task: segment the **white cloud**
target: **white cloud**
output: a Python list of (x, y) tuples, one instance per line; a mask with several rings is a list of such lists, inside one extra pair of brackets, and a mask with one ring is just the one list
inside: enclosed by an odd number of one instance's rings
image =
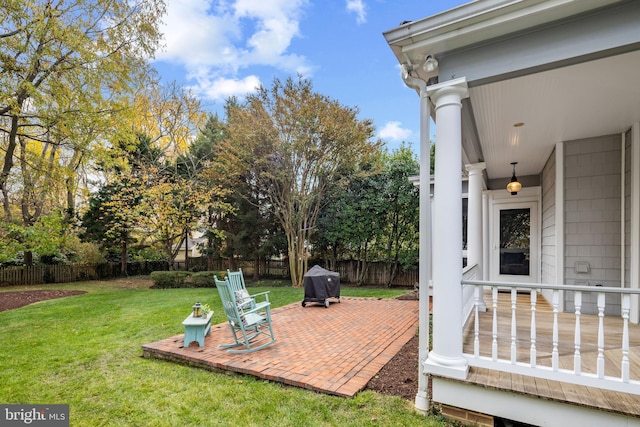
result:
[(190, 72), (197, 71), (199, 67), (219, 66), (232, 63), (233, 59), (238, 56), (237, 49), (231, 40), (239, 35), (237, 25), (229, 14), (223, 12), (218, 15), (208, 14), (209, 5), (207, 0), (180, 0), (168, 2), (167, 13), (163, 30), (165, 36), (166, 48), (157, 54), (157, 59), (184, 65)]
[(380, 130), (378, 134), (381, 139), (396, 141), (400, 141), (407, 140), (412, 134), (411, 130), (402, 128), (400, 122), (395, 121), (391, 121), (386, 123), (382, 129)]
[(241, 77), (242, 71), (253, 65), (269, 66), (290, 73), (299, 73), (307, 76), (313, 71), (306, 58), (288, 51), (293, 38), (300, 36), (299, 22), (308, 0), (240, 0), (224, 1), (202, 0), (172, 0), (168, 2), (164, 28), (166, 48), (157, 54), (156, 59), (183, 66), (186, 70), (188, 79), (195, 80), (194, 89), (204, 96), (217, 98), (217, 94), (224, 93), (242, 96), (245, 92), (227, 92), (232, 89), (243, 90), (258, 81), (255, 76)]
[(362, 0), (347, 0), (346, 3), (347, 11), (356, 13), (356, 20), (358, 24), (366, 23), (366, 16), (365, 5)]
[(258, 77), (252, 75), (241, 79), (234, 79), (220, 78), (210, 81), (208, 81), (206, 85), (199, 87), (191, 87), (195, 91), (202, 94), (209, 99), (222, 101), (231, 96), (237, 96), (241, 98), (247, 94), (255, 92), (261, 83)]

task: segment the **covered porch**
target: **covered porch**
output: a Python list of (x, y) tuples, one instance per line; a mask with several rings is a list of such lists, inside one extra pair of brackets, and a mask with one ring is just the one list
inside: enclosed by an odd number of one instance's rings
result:
[[(466, 379), (459, 382), (434, 378), (440, 386), (434, 388), (434, 400), (452, 402), (457, 401), (465, 407), (478, 412), (486, 412), (493, 404), (501, 407), (493, 409), (504, 419), (520, 419), (522, 411), (529, 412), (527, 422), (536, 425), (543, 425), (546, 414), (533, 412), (525, 402), (529, 400), (539, 400), (547, 413), (555, 407), (569, 404), (575, 408), (555, 417), (558, 421), (565, 419), (574, 424), (583, 418), (588, 425), (595, 425), (598, 418), (608, 425), (617, 417), (624, 426), (629, 416), (633, 419), (640, 417), (640, 326), (631, 323), (624, 317), (561, 312), (554, 305), (539, 297), (541, 289), (530, 286), (509, 287), (503, 284), (490, 286), (470, 279), (465, 286), (473, 287), (478, 298), (476, 306), (463, 331), (463, 353), (470, 366)], [(490, 398), (491, 393), (506, 393), (510, 394), (509, 405), (502, 400)], [(458, 387), (473, 386), (476, 397), (470, 400), (469, 391), (461, 392)], [(482, 298), (487, 302), (487, 311), (480, 310)]]
[[(628, 0), (584, 1), (520, 0), (478, 0), (436, 15), (405, 23), (383, 34), (399, 63), (403, 81), (419, 94), (421, 176), (420, 293), (433, 292), (433, 347), (421, 342), (421, 360), (425, 373), (433, 377), (433, 402), (464, 410), (536, 425), (588, 424), (629, 425), (640, 422), (632, 404), (639, 401), (637, 325), (640, 319), (640, 87), (636, 77), (640, 62), (640, 2)], [(429, 154), (431, 122), (435, 123), (435, 154), (434, 195), (430, 198)], [(416, 408), (425, 411), (430, 403), (423, 384), (416, 397)], [(426, 331), (428, 315), (421, 305), (420, 332)], [(465, 241), (468, 270), (459, 268)], [(467, 200), (465, 235), (462, 229), (463, 199)], [(506, 191), (511, 180), (522, 184)], [(463, 192), (463, 176), (469, 183)], [(586, 403), (582, 396), (595, 396)]]

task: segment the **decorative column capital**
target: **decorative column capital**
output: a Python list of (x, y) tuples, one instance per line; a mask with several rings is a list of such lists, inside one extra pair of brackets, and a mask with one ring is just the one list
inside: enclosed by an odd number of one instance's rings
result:
[(469, 175), (474, 175), (482, 173), (482, 171), (486, 169), (486, 163), (484, 162), (479, 162), (481, 163), (467, 164), (466, 163), (465, 168), (468, 173), (469, 171)]
[(427, 87), (427, 92), (437, 108), (445, 104), (451, 103), (456, 101), (451, 95), (457, 98), (457, 103), (460, 103), (461, 100), (469, 96), (466, 78), (465, 77), (447, 81), (433, 85)]

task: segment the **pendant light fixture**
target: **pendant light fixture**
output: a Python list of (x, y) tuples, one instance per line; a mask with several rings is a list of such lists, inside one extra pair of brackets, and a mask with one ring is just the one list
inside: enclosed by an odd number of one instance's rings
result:
[(522, 190), (522, 185), (518, 180), (516, 176), (515, 167), (516, 166), (518, 162), (512, 162), (511, 164), (513, 167), (513, 173), (512, 177), (510, 181), (507, 185), (506, 188), (511, 194), (512, 195), (517, 195), (518, 191)]

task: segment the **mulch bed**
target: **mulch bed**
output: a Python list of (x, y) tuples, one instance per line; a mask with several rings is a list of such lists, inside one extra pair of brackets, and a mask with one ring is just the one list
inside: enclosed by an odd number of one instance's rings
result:
[(413, 401), (415, 399), (418, 389), (418, 336), (415, 336), (406, 344), (403, 347), (368, 383), (366, 388), (380, 393), (397, 396)]
[[(417, 335), (404, 345), (401, 349), (368, 383), (366, 388), (380, 393), (398, 396), (408, 400), (414, 400), (418, 390), (418, 378), (419, 338)], [(397, 299), (404, 300), (418, 300), (418, 292), (414, 291), (397, 297)]]
[(13, 309), (19, 308), (36, 302), (59, 298), (83, 294), (87, 291), (71, 290), (34, 290), (32, 291), (18, 291), (4, 292), (0, 293), (0, 312)]

